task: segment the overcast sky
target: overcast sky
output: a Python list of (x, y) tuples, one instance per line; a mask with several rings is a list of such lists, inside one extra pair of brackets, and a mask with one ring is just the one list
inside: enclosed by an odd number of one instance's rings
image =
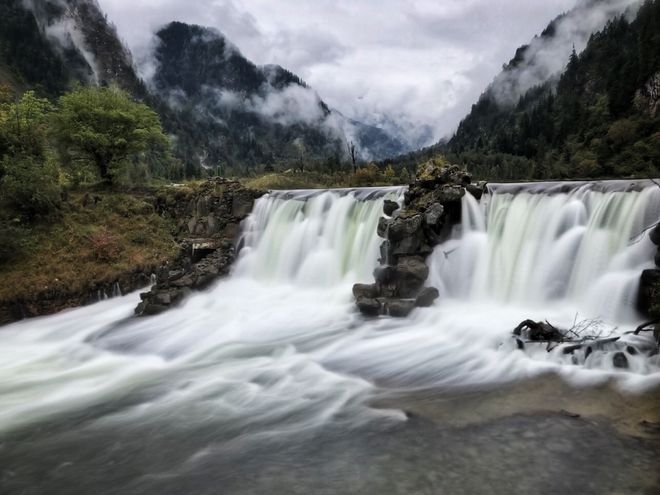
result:
[(384, 120), (394, 121), (408, 132), (431, 125), (436, 139), (452, 132), (486, 86), (512, 56), (516, 48), (540, 32), (552, 18), (574, 6), (574, 0), (189, 0), (98, 0), (123, 39), (135, 53), (143, 53), (155, 29), (173, 20), (215, 27), (222, 32), (250, 59), (258, 64), (276, 63), (299, 75), (315, 89), (326, 102), (346, 115), (370, 123), (378, 123)]

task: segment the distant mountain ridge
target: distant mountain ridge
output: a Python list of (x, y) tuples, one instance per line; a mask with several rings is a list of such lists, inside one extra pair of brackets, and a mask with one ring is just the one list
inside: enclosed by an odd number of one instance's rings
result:
[(57, 96), (77, 82), (102, 85), (117, 84), (141, 100), (145, 100), (159, 111), (167, 131), (173, 135), (176, 153), (192, 174), (196, 167), (217, 168), (224, 172), (243, 173), (274, 163), (296, 166), (303, 160), (309, 164), (338, 160), (345, 156), (348, 142), (354, 142), (363, 159), (380, 158), (387, 154), (399, 154), (405, 146), (381, 129), (350, 120), (330, 108), (298, 76), (277, 65), (257, 66), (243, 56), (238, 49), (220, 33), (212, 29), (173, 22), (156, 33), (158, 41), (155, 53), (156, 71), (146, 85), (137, 75), (130, 51), (125, 48), (95, 0), (7, 0), (0, 7), (0, 82), (24, 89), (35, 87), (52, 96)]

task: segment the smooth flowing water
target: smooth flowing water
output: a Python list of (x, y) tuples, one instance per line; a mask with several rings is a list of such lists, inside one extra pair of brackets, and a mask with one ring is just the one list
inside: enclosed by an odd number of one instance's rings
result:
[[(532, 416), (547, 407), (525, 404), (517, 384), (549, 384), (548, 373), (561, 378), (546, 397), (567, 397), (575, 387), (608, 387), (604, 396), (621, 401), (621, 393), (654, 394), (660, 382), (660, 362), (639, 355), (629, 356), (630, 369), (615, 369), (607, 353), (597, 353), (576, 365), (566, 356), (540, 348), (517, 351), (509, 334), (522, 319), (531, 318), (568, 326), (581, 319), (598, 319), (603, 331), (619, 334), (634, 328), (640, 318), (633, 307), (640, 270), (653, 266), (654, 247), (642, 232), (660, 218), (660, 188), (572, 184), (554, 191), (553, 186), (494, 186), (481, 202), (464, 197), (462, 223), (432, 255), (430, 283), (441, 289), (442, 297), (433, 307), (417, 310), (407, 319), (362, 319), (354, 308), (350, 286), (357, 281), (369, 282), (378, 257), (376, 227), (385, 197), (401, 200), (403, 188), (275, 193), (259, 199), (244, 226), (240, 254), (232, 275), (174, 310), (155, 317), (131, 318), (138, 297), (135, 293), (57, 315), (15, 323), (0, 330), (0, 485), (3, 493), (474, 493), (486, 486), (491, 493), (560, 493), (577, 487), (581, 493), (602, 493), (607, 483), (640, 491), (656, 486), (657, 440), (627, 437), (607, 423), (583, 422), (556, 413)], [(442, 400), (421, 417), (403, 412), (430, 409), (418, 406), (420, 401)], [(626, 336), (639, 349), (649, 344), (648, 338)], [(656, 402), (646, 420), (658, 420)], [(582, 399), (574, 398), (571, 407), (584, 407)], [(533, 468), (530, 472), (520, 458), (529, 458)], [(499, 418), (497, 410), (510, 410), (509, 416)], [(624, 468), (617, 460), (624, 456), (630, 461)]]

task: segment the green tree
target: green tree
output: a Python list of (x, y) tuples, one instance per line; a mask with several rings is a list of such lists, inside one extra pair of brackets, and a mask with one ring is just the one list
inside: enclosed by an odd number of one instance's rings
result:
[(7, 155), (25, 155), (43, 158), (46, 150), (47, 117), (52, 108), (51, 104), (48, 100), (37, 97), (33, 91), (27, 91), (17, 102), (12, 102), (5, 92), (0, 99), (0, 157)]
[(7, 211), (11, 211), (22, 219), (31, 221), (38, 217), (44, 217), (50, 215), (59, 207), (61, 199), (58, 177), (59, 171), (57, 166), (51, 158), (44, 161), (29, 155), (18, 155), (14, 156), (5, 156), (0, 163), (0, 167), (4, 170), (0, 184), (0, 205)]
[(115, 87), (104, 88), (84, 87), (62, 96), (59, 100), (59, 108), (53, 119), (53, 133), (58, 142), (61, 153), (67, 162), (82, 160), (92, 162), (104, 183), (111, 184), (131, 157), (162, 145), (168, 141), (162, 129), (158, 115), (146, 105), (132, 100), (127, 93)]

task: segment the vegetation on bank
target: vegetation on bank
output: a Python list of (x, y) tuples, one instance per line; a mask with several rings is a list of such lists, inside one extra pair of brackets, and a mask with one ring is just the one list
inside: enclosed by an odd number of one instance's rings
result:
[(82, 290), (92, 281), (96, 283), (111, 282), (124, 273), (157, 266), (178, 253), (169, 222), (155, 213), (152, 198), (120, 191), (130, 189), (133, 175), (148, 159), (169, 160), (168, 143), (156, 114), (144, 104), (135, 101), (118, 88), (79, 87), (54, 101), (38, 97), (32, 90), (15, 99), (7, 88), (0, 90), (0, 273), (3, 283), (0, 287), (0, 302), (20, 298), (28, 298), (45, 291), (63, 291), (71, 293)]
[(259, 190), (335, 188), (404, 185), (410, 183), (411, 177), (406, 168), (397, 175), (391, 166), (379, 168), (374, 162), (358, 168), (355, 172), (343, 171), (330, 171), (316, 170), (300, 171), (288, 170), (281, 172), (270, 172), (252, 177), (240, 178), (241, 182), (247, 187)]
[(28, 226), (14, 227), (12, 232), (1, 231), (0, 255), (4, 262), (0, 264), (0, 302), (19, 300), (32, 300), (40, 294), (73, 294), (91, 289), (95, 285), (113, 282), (126, 273), (138, 271), (148, 272), (178, 256), (179, 248), (174, 239), (172, 222), (155, 213), (151, 196), (102, 190), (93, 192), (74, 192), (62, 201), (52, 221), (35, 223)]

